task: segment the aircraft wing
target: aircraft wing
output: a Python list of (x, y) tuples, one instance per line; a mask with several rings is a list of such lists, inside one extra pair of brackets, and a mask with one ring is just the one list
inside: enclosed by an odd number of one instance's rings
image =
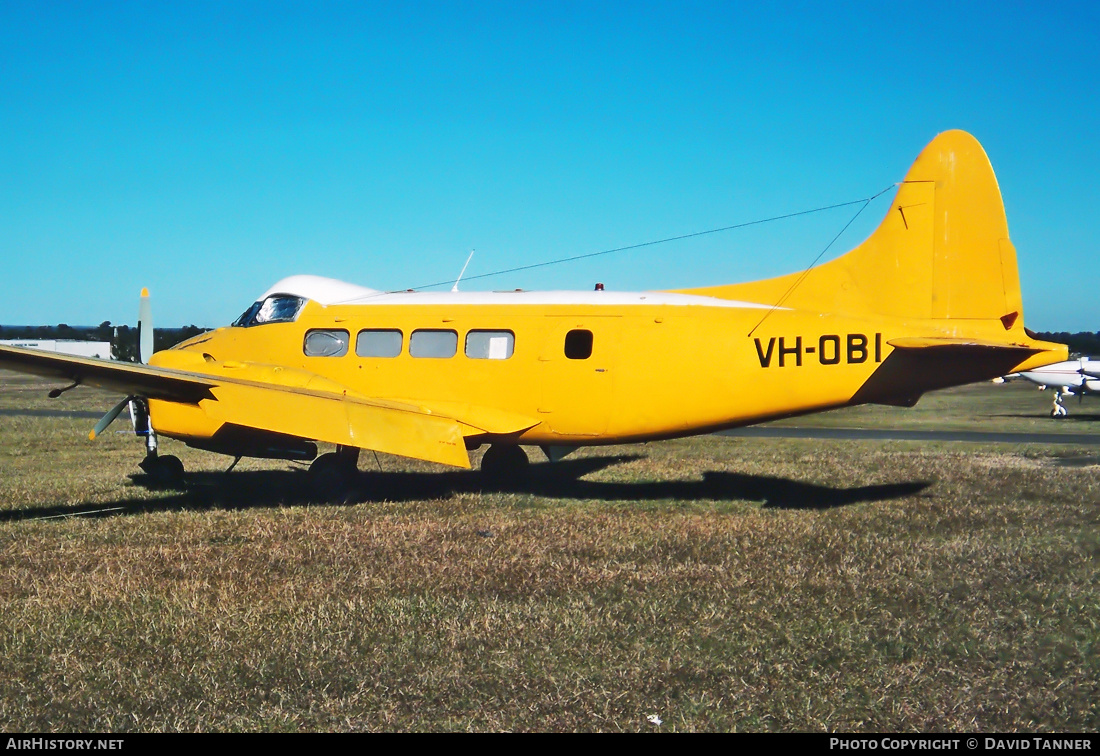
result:
[(303, 371), (217, 362), (227, 374), (208, 374), (170, 368), (85, 358), (17, 347), (0, 346), (0, 367), (146, 397), (150, 399), (198, 405), (210, 417), (218, 421), (325, 442), (358, 447), (466, 468), (471, 467), (463, 436), (486, 432), (517, 433), (538, 423), (516, 417), (498, 417), (468, 408), (462, 421), (419, 404), (359, 396), (330, 381)]
[(210, 390), (219, 383), (209, 376), (181, 371), (138, 364), (81, 357), (26, 348), (0, 345), (0, 368), (65, 380), (78, 384), (99, 387), (125, 394), (138, 394), (152, 399), (196, 403), (205, 398), (213, 398)]

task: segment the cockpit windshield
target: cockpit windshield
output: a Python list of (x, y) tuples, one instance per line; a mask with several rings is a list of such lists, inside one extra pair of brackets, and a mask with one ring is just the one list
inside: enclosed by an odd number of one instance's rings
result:
[(231, 325), (235, 327), (247, 327), (269, 323), (286, 322), (291, 322), (295, 320), (306, 301), (303, 297), (275, 294), (254, 303)]

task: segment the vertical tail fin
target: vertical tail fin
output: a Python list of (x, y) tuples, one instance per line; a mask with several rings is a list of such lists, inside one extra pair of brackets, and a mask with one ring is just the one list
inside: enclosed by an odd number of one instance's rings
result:
[(757, 282), (691, 290), (696, 294), (751, 301), (797, 309), (809, 309), (857, 316), (874, 315), (905, 319), (997, 322), (1001, 330), (1022, 329), (1022, 306), (1015, 251), (1009, 239), (1002, 197), (988, 157), (974, 136), (958, 130), (939, 134), (917, 157), (880, 226), (866, 241), (842, 257), (816, 267), (799, 282), (800, 273)]
[(869, 311), (888, 316), (940, 320), (1000, 320), (1006, 331), (1022, 319), (1022, 305), (1015, 252), (1009, 238), (1002, 197), (988, 157), (975, 138), (963, 131), (950, 131), (939, 135), (922, 151), (908, 173), (886, 217), (874, 234), (845, 258), (866, 294)]

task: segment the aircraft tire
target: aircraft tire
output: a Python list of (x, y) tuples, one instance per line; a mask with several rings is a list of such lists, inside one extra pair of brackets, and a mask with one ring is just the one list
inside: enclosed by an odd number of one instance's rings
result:
[(181, 483), (184, 475), (184, 467), (182, 461), (174, 455), (149, 457), (141, 466), (156, 484), (166, 486), (173, 486)]
[(503, 483), (519, 481), (525, 478), (529, 472), (529, 459), (523, 449), (517, 445), (492, 444), (483, 456), (480, 469), (483, 476), (490, 480)]
[(358, 469), (344, 458), (335, 453), (327, 453), (316, 458), (309, 467), (310, 488), (318, 499), (328, 503), (348, 503), (354, 500)]

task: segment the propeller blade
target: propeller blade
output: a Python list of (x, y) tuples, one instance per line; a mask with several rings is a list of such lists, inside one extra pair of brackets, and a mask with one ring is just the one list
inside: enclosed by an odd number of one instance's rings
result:
[(89, 435), (89, 439), (93, 440), (99, 435), (113, 422), (132, 399), (134, 397), (126, 397), (112, 408), (98, 421)]
[(147, 364), (153, 352), (153, 326), (151, 306), (148, 289), (144, 287), (141, 292), (138, 321), (139, 339), (139, 359), (142, 364)]

